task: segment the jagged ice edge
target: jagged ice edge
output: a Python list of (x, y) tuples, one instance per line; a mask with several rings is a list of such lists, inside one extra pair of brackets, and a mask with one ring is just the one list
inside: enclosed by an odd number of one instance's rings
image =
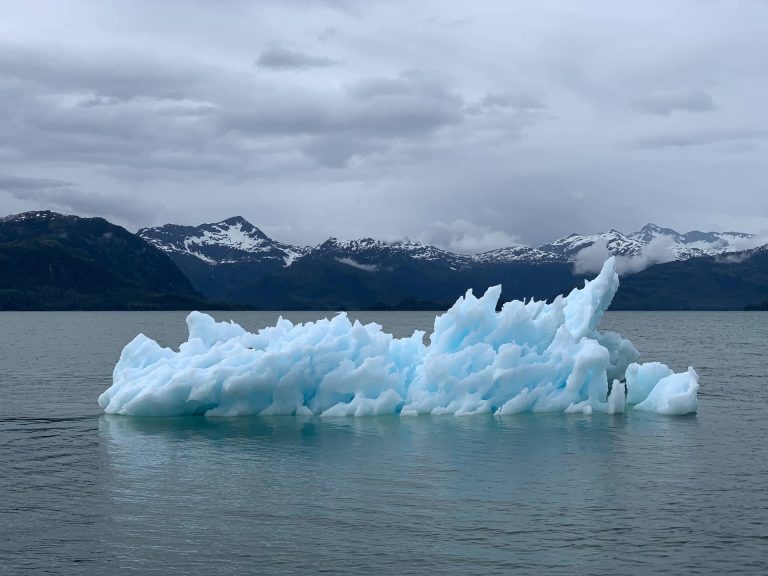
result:
[(501, 286), (490, 287), (480, 299), (469, 290), (447, 312), (436, 317), (428, 346), (421, 330), (406, 338), (395, 338), (376, 323), (363, 325), (341, 313), (333, 318), (296, 325), (281, 317), (275, 325), (250, 333), (234, 322), (217, 322), (205, 313), (191, 312), (187, 318), (189, 337), (176, 352), (141, 334), (125, 347), (113, 372), (113, 383), (97, 400), (106, 413), (141, 416), (203, 415), (213, 416), (272, 415), (368, 416), (386, 414), (508, 414), (524, 412), (621, 412), (626, 406), (664, 414), (684, 414), (697, 411), (698, 378), (693, 368), (677, 375), (660, 363), (636, 364), (639, 353), (629, 341), (615, 333), (596, 330), (619, 285), (614, 258), (609, 258), (596, 278), (551, 303), (511, 301), (496, 312)]

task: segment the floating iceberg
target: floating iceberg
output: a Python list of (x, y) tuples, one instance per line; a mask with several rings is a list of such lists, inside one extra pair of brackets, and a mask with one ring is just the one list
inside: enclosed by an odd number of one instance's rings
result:
[(636, 364), (639, 353), (629, 341), (615, 333), (596, 330), (619, 285), (612, 257), (594, 280), (549, 304), (541, 301), (507, 302), (499, 312), (495, 311), (502, 287), (491, 287), (478, 299), (469, 290), (449, 311), (437, 317), (427, 345), (421, 330), (406, 338), (396, 339), (374, 323), (363, 325), (342, 313), (332, 318), (298, 325), (280, 317), (276, 325), (251, 333), (231, 321), (218, 323), (209, 316), (195, 311), (187, 317), (189, 336), (176, 353), (141, 334), (125, 347), (114, 370), (112, 386), (99, 397), (99, 403), (106, 413), (143, 416), (197, 415), (224, 416), (259, 414), (343, 416), (493, 413), (499, 415), (526, 412), (622, 412), (626, 406), (666, 414), (686, 414), (697, 410), (698, 378), (693, 368), (677, 375), (661, 363)]

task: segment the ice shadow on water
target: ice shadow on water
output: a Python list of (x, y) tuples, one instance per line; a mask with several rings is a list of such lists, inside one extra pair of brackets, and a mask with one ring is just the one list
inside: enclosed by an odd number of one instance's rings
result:
[(499, 417), (490, 415), (401, 417), (393, 415), (364, 418), (331, 418), (292, 416), (250, 416), (227, 418), (198, 416), (190, 417), (133, 417), (102, 415), (99, 419), (99, 432), (111, 452), (129, 449), (143, 452), (152, 447), (172, 447), (176, 450), (200, 450), (243, 455), (265, 453), (278, 449), (299, 453), (314, 450), (326, 454), (333, 451), (344, 452), (355, 446), (365, 445), (374, 450), (410, 450), (413, 446), (430, 445), (432, 450), (452, 452), (458, 443), (501, 456), (514, 454), (519, 456), (533, 452), (555, 455), (563, 453), (563, 447), (578, 443), (580, 450), (610, 453), (616, 443), (642, 443), (652, 438), (656, 444), (670, 445), (684, 443), (686, 437), (696, 434), (697, 416), (668, 417), (645, 412), (630, 412), (625, 414), (564, 415), (560, 414), (524, 414)]

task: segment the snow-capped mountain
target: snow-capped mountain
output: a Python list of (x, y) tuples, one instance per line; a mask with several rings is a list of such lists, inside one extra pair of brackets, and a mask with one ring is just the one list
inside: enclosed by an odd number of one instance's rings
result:
[(683, 236), (673, 229), (660, 227), (652, 223), (649, 223), (644, 226), (638, 231), (629, 234), (629, 237), (635, 239), (644, 244), (648, 244), (655, 239), (663, 236), (672, 237), (677, 241), (681, 241)]
[(378, 265), (390, 265), (393, 261), (404, 258), (416, 261), (438, 263), (445, 265), (452, 269), (461, 269), (472, 263), (472, 257), (448, 252), (434, 246), (408, 240), (388, 242), (370, 238), (342, 241), (332, 237), (310, 251), (314, 256), (331, 256), (340, 262), (353, 266), (357, 264), (365, 266)]
[(160, 227), (139, 229), (138, 235), (151, 244), (172, 255), (190, 255), (212, 265), (251, 262), (255, 261), (279, 263), (287, 267), (297, 258), (307, 253), (310, 248), (285, 244), (273, 240), (242, 217), (234, 217), (217, 223), (200, 225), (195, 227), (169, 224)]
[(554, 251), (545, 251), (542, 249), (531, 248), (526, 246), (512, 246), (489, 251), (474, 255), (470, 257), (474, 262), (489, 264), (498, 264), (516, 262), (526, 262), (557, 263), (567, 261), (565, 256)]
[(356, 240), (342, 241), (332, 238), (322, 244), (312, 249), (313, 253), (333, 252), (340, 255), (358, 259), (362, 262), (375, 262), (382, 259), (405, 256), (412, 260), (445, 264), (454, 269), (467, 268), (477, 264), (500, 264), (516, 262), (535, 263), (560, 263), (568, 261), (559, 254), (525, 246), (511, 246), (471, 255), (453, 253), (434, 246), (417, 241), (398, 241), (388, 242), (367, 238)]
[(670, 228), (662, 228), (653, 224), (648, 224), (640, 230), (629, 235), (632, 238), (647, 244), (662, 237), (669, 239), (669, 248), (677, 260), (683, 260), (694, 257), (708, 255), (715, 255), (744, 249), (753, 235), (739, 232), (703, 232), (695, 230), (682, 234)]
[(540, 246), (539, 250), (543, 252), (557, 254), (571, 261), (582, 250), (591, 246), (596, 243), (601, 243), (605, 245), (611, 254), (618, 256), (634, 256), (640, 253), (645, 243), (630, 236), (625, 235), (613, 229), (607, 232), (588, 235), (572, 234), (568, 236)]
[(521, 246), (511, 246), (473, 255), (456, 254), (425, 243), (403, 240), (390, 242), (368, 238), (343, 241), (333, 237), (314, 247), (295, 246), (275, 241), (242, 217), (234, 217), (217, 223), (188, 226), (168, 224), (160, 227), (140, 229), (138, 233), (140, 237), (173, 256), (190, 256), (210, 265), (255, 263), (274, 266), (289, 267), (297, 261), (307, 256), (335, 258), (339, 262), (365, 270), (373, 270), (378, 266), (386, 266), (399, 259), (443, 265), (452, 270), (468, 269), (476, 265), (496, 265), (512, 263), (549, 264), (573, 261), (581, 250), (597, 244), (605, 246), (610, 253), (617, 256), (639, 256), (650, 244), (670, 254), (668, 260), (684, 260), (698, 256), (722, 254), (747, 248), (752, 235), (738, 232), (707, 232), (693, 231), (682, 234), (672, 229), (649, 224), (634, 233), (626, 234), (614, 229), (607, 232), (586, 235), (574, 233), (536, 248)]
[(658, 250), (669, 253), (669, 260), (686, 260), (694, 257), (720, 254), (742, 250), (749, 247), (749, 241), (754, 235), (737, 232), (710, 232), (692, 231), (685, 233), (680, 233), (670, 228), (665, 228), (649, 223), (637, 231), (626, 235), (613, 229), (608, 232), (589, 235), (572, 234), (539, 247), (541, 251), (555, 253), (572, 260), (580, 251), (597, 243), (605, 246), (611, 254), (618, 256), (639, 256), (649, 245), (654, 244)]
[[(474, 255), (456, 254), (422, 242), (406, 240), (386, 241), (369, 238), (342, 240), (332, 237), (315, 247), (295, 246), (273, 240), (262, 231), (240, 216), (213, 223), (191, 226), (168, 224), (159, 227), (139, 229), (138, 235), (146, 241), (173, 256), (190, 256), (210, 265), (251, 263), (258, 262), (279, 264), (284, 267), (290, 266), (299, 259), (310, 254), (317, 256), (331, 256), (342, 262), (353, 266), (357, 263), (368, 266), (403, 257), (416, 261), (444, 264), (452, 269), (461, 269), (477, 264), (499, 264), (515, 262), (542, 263), (565, 262), (566, 258), (554, 250), (539, 249), (523, 246), (506, 247)], [(584, 246), (588, 245), (589, 241), (583, 240)]]
[[(202, 306), (209, 302), (266, 309), (441, 309), (471, 287), (479, 295), (489, 286), (503, 285), (502, 299), (549, 299), (576, 286), (593, 272), (584, 265), (605, 255), (605, 249), (622, 257), (626, 272), (615, 305), (617, 309), (739, 309), (749, 306), (768, 307), (768, 303), (768, 245), (756, 247), (758, 238), (738, 232), (680, 232), (650, 224), (629, 235), (613, 230), (601, 234), (571, 235), (538, 248), (512, 246), (474, 255), (456, 254), (430, 245), (406, 240), (388, 242), (367, 238), (345, 241), (332, 238), (312, 248), (293, 246), (275, 241), (242, 218), (231, 218), (217, 223), (198, 226), (169, 225), (140, 230), (141, 240), (131, 233), (100, 218), (85, 218), (40, 211), (0, 218), (0, 277), (6, 289), (0, 291), (0, 308), (145, 308)], [(577, 258), (580, 251), (598, 243), (600, 251)]]

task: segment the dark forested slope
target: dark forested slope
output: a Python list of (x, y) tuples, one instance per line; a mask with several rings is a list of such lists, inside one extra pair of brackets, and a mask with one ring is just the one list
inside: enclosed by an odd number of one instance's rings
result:
[(20, 214), (0, 219), (0, 309), (12, 310), (41, 309), (181, 309), (204, 305), (205, 301), (167, 255), (126, 230), (101, 218), (83, 218), (45, 211)]

